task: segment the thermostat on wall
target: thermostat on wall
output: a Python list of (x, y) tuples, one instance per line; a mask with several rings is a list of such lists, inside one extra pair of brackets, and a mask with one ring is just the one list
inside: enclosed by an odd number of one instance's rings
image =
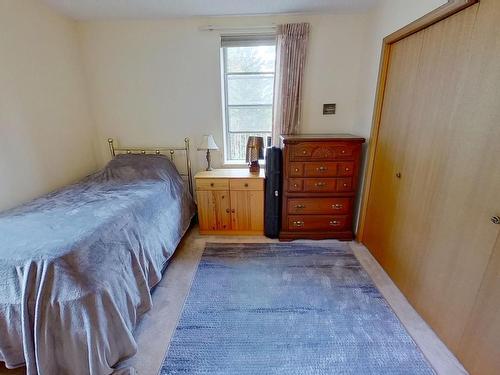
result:
[(323, 104), (323, 115), (332, 115), (336, 113), (336, 105), (335, 103), (331, 103), (329, 104)]

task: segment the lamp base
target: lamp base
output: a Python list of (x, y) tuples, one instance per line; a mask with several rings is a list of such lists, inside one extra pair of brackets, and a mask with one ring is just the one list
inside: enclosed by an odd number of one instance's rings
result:
[(249, 171), (252, 173), (259, 173), (260, 171), (260, 166), (258, 161), (251, 161), (253, 162), (249, 163)]
[(206, 171), (211, 171), (213, 170), (211, 166), (211, 158), (210, 151), (211, 150), (207, 149), (206, 158), (207, 162), (207, 166)]

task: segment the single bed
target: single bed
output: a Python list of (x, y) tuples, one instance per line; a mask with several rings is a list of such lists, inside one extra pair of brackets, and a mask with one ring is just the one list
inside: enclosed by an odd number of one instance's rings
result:
[[(114, 157), (104, 169), (70, 186), (66, 187), (0, 214), (0, 359), (8, 369), (26, 365), (28, 375), (98, 375), (116, 373), (133, 373), (133, 369), (116, 370), (115, 366), (121, 361), (135, 354), (137, 346), (132, 333), (139, 317), (151, 308), (151, 290), (161, 279), (163, 270), (190, 224), (194, 212), (188, 139), (186, 145), (181, 148), (126, 149), (114, 148), (113, 140), (109, 140), (110, 152)], [(174, 157), (178, 151), (185, 151), (186, 182), (174, 165)]]

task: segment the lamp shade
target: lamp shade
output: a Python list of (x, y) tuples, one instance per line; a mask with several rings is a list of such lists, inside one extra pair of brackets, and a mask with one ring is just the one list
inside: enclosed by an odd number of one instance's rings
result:
[(204, 135), (202, 140), (200, 144), (199, 145), (198, 150), (217, 150), (219, 149), (212, 135)]
[(264, 146), (263, 137), (254, 136), (250, 136), (247, 141), (246, 154), (246, 162), (249, 163), (257, 161), (264, 158)]

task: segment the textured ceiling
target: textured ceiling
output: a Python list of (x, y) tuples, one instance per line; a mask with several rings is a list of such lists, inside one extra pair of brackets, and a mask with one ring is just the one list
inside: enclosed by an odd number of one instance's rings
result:
[(83, 20), (106, 19), (135, 19), (173, 17), (206, 16), (242, 15), (274, 14), (283, 13), (303, 13), (336, 12), (342, 13), (366, 11), (372, 9), (379, 0), (42, 0), (60, 12), (73, 18)]

